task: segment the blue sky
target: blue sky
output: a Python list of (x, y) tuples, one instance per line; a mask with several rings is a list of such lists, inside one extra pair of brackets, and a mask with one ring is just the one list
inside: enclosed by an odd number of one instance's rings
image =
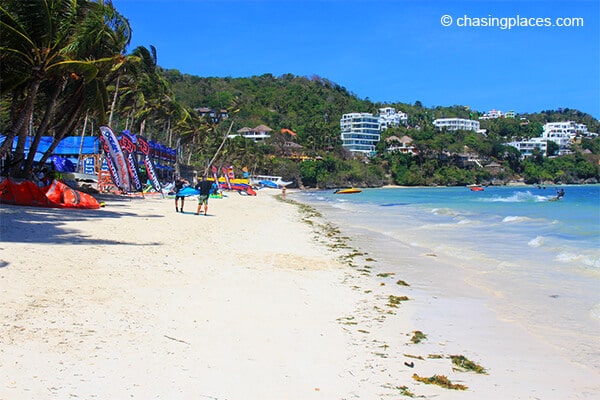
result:
[[(373, 101), (413, 103), (418, 100), (428, 107), (437, 106), (464, 105), (479, 111), (494, 109), (524, 113), (561, 108), (574, 108), (600, 118), (600, 3), (596, 0), (574, 1), (504, 1), (304, 0), (219, 0), (113, 0), (113, 4), (131, 23), (134, 35), (129, 51), (138, 46), (156, 46), (159, 66), (203, 77), (247, 77), (269, 73), (278, 76), (288, 73), (303, 76), (318, 75), (345, 87), (360, 98), (368, 98)], [(557, 18), (580, 18), (584, 26), (574, 27), (542, 26), (518, 26), (507, 29), (497, 26), (457, 26), (482, 24), (535, 23), (534, 18), (540, 18), (539, 24), (557, 24)]]

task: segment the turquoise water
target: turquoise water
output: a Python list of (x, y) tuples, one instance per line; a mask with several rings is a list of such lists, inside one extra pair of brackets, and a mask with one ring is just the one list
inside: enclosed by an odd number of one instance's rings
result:
[[(553, 201), (558, 187), (539, 188), (531, 186), (488, 187), (479, 193), (464, 187), (442, 188), (395, 188), (365, 189), (360, 194), (337, 195), (330, 191), (299, 192), (294, 198), (313, 206), (323, 213), (324, 217), (341, 227), (344, 234), (352, 237), (356, 244), (377, 259), (379, 267), (390, 270), (416, 285), (447, 296), (461, 296), (476, 289), (481, 292), (486, 303), (504, 320), (516, 321), (525, 326), (535, 335), (547, 337), (549, 342), (583, 359), (600, 369), (596, 348), (600, 343), (600, 185), (563, 186), (566, 194), (562, 200)], [(448, 265), (432, 269), (431, 257)]]
[(557, 187), (489, 187), (481, 192), (471, 191), (467, 188), (403, 188), (365, 189), (361, 194), (347, 195), (336, 195), (331, 191), (301, 193), (301, 199), (317, 205), (325, 205), (339, 209), (338, 217), (350, 220), (343, 222), (356, 225), (419, 245), (428, 246), (435, 238), (459, 252), (464, 251), (474, 252), (508, 262), (540, 263), (600, 272), (600, 185), (567, 186), (564, 199), (554, 202)]

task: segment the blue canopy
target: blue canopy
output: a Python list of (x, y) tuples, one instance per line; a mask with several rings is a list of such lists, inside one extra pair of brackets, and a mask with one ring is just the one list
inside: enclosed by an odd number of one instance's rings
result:
[[(68, 157), (76, 159), (79, 155), (81, 144), (81, 137), (77, 136), (64, 137), (55, 149), (52, 155), (56, 155)], [(99, 154), (100, 150), (98, 137), (88, 136), (83, 138), (83, 146), (81, 149), (81, 155), (88, 155)], [(43, 136), (40, 141), (33, 161), (39, 161), (44, 153), (48, 150), (54, 139), (49, 136)], [(31, 146), (32, 138), (27, 136), (25, 147), (25, 154), (28, 154)], [(12, 151), (16, 149), (18, 139), (16, 136), (13, 141)], [(0, 135), (0, 142), (2, 143), (6, 140), (6, 136)]]

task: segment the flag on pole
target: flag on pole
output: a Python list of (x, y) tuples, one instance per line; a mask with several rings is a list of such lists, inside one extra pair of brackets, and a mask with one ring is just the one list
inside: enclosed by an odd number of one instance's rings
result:
[(126, 160), (118, 140), (111, 128), (107, 126), (101, 126), (100, 129), (101, 133), (100, 137), (100, 141), (105, 154), (106, 162), (112, 179), (114, 183), (121, 191), (126, 192), (130, 191), (130, 180)]

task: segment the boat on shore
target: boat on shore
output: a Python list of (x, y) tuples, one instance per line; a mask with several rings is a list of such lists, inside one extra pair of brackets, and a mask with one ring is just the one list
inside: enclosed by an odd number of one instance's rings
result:
[(256, 175), (252, 175), (249, 179), (250, 184), (261, 187), (276, 188), (280, 188), (288, 185), (292, 183), (292, 181), (283, 181), (282, 177), (280, 176)]
[(362, 191), (361, 189), (353, 188), (347, 188), (345, 189), (339, 189), (335, 190), (334, 194), (352, 194), (361, 193)]

